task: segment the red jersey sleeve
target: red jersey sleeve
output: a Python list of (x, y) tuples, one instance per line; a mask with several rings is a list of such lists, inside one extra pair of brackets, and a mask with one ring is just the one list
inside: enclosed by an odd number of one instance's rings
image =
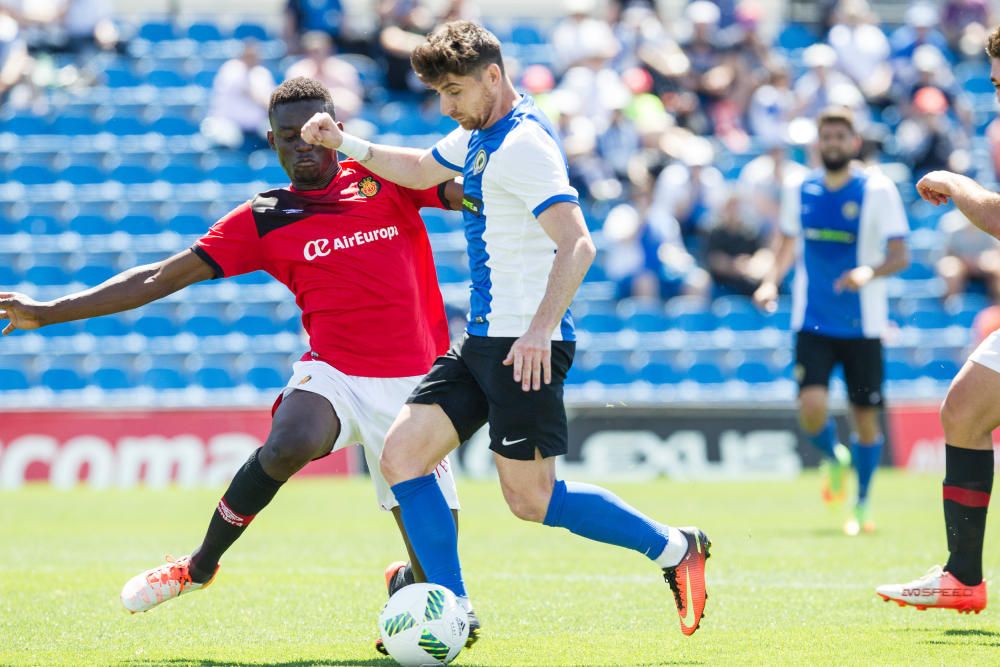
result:
[(216, 277), (229, 277), (251, 272), (262, 268), (259, 234), (248, 202), (241, 205), (216, 222), (193, 246), (192, 250), (215, 270)]
[(434, 208), (450, 210), (448, 202), (445, 196), (445, 182), (431, 188), (420, 190), (411, 189), (400, 186), (399, 189), (401, 196), (408, 198), (417, 208)]

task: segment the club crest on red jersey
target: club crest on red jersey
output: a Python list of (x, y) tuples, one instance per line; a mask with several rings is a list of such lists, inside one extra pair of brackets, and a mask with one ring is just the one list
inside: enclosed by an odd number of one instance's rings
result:
[(371, 198), (378, 194), (381, 188), (381, 184), (371, 176), (366, 176), (358, 182), (358, 190), (361, 195), (367, 198)]

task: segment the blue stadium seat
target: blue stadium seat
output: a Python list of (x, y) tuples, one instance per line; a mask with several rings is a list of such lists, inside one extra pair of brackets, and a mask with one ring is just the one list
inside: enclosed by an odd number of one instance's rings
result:
[(685, 379), (684, 375), (671, 365), (664, 363), (653, 362), (646, 365), (639, 370), (639, 379), (656, 385), (665, 384), (675, 384), (680, 382)]
[(123, 336), (131, 333), (131, 328), (122, 317), (112, 315), (85, 320), (83, 324), (83, 331), (97, 337), (110, 336)]
[(233, 31), (233, 38), (240, 40), (250, 38), (262, 41), (268, 41), (270, 38), (265, 27), (259, 24), (250, 22), (245, 22), (236, 26)]
[(114, 227), (105, 217), (90, 215), (80, 215), (71, 219), (68, 226), (69, 230), (82, 235), (98, 235), (109, 234), (114, 231)]
[(13, 391), (27, 390), (30, 385), (27, 377), (25, 373), (19, 369), (7, 368), (0, 368), (0, 391), (8, 390)]
[(101, 389), (106, 390), (115, 390), (130, 389), (132, 385), (126, 372), (119, 368), (99, 368), (92, 375), (92, 383)]
[(185, 214), (181, 214), (175, 216), (169, 220), (167, 226), (169, 230), (182, 235), (202, 235), (207, 231), (213, 222), (197, 215)]
[(73, 274), (72, 279), (75, 282), (80, 282), (88, 286), (95, 286), (111, 278), (116, 272), (112, 267), (105, 265), (97, 265), (89, 264), (80, 268)]
[(946, 359), (937, 359), (924, 365), (921, 370), (921, 375), (940, 381), (951, 381), (957, 374), (960, 366), (954, 361)]
[(158, 219), (150, 215), (129, 214), (119, 220), (116, 226), (117, 229), (133, 235), (157, 234), (162, 231), (162, 227)]
[(186, 164), (175, 164), (172, 162), (162, 169), (157, 176), (158, 179), (174, 184), (196, 184), (206, 180), (206, 176), (202, 169), (194, 165)]
[(58, 234), (65, 231), (65, 225), (56, 217), (48, 215), (29, 215), (20, 220), (20, 229), (25, 232), (34, 236)]
[(904, 318), (904, 322), (909, 325), (922, 329), (938, 329), (945, 328), (953, 324), (953, 318), (941, 308), (936, 309), (920, 310), (915, 311), (908, 317)]
[(687, 377), (692, 380), (701, 384), (715, 384), (724, 382), (726, 379), (721, 369), (715, 364), (704, 362), (699, 362), (692, 365), (687, 371)]
[(130, 184), (151, 184), (157, 179), (154, 174), (147, 166), (132, 163), (119, 165), (109, 174), (109, 178), (127, 185)]
[(150, 71), (143, 77), (143, 83), (159, 88), (165, 88), (182, 87), (188, 85), (189, 81), (182, 74), (176, 70), (168, 69), (155, 69)]
[(973, 76), (962, 81), (962, 88), (967, 92), (973, 94), (981, 94), (986, 95), (995, 94), (994, 86), (988, 76)]
[(87, 384), (86, 380), (76, 371), (70, 368), (63, 368), (55, 367), (48, 369), (42, 373), (40, 380), (42, 385), (57, 391), (70, 390), (79, 390), (84, 388)]
[(660, 310), (649, 309), (635, 312), (628, 317), (625, 321), (626, 328), (639, 332), (646, 333), (653, 333), (665, 331), (670, 328), (670, 320), (665, 313)]
[(757, 309), (747, 311), (735, 310), (722, 317), (719, 322), (720, 326), (736, 331), (756, 331), (765, 327), (765, 318)]
[(10, 172), (9, 180), (23, 183), (24, 185), (53, 184), (58, 180), (58, 176), (47, 166), (35, 164), (28, 164), (19, 166)]
[(167, 317), (151, 315), (145, 315), (137, 319), (134, 324), (134, 328), (136, 332), (148, 337), (159, 337), (176, 335), (179, 331), (174, 322)]
[(817, 38), (811, 31), (801, 24), (792, 23), (785, 26), (778, 35), (775, 41), (775, 45), (780, 48), (789, 51), (794, 51), (806, 48), (816, 42)]
[(905, 280), (926, 280), (935, 277), (935, 272), (933, 266), (915, 263), (912, 263), (908, 268), (898, 274), (899, 277)]
[(128, 88), (137, 86), (142, 83), (141, 79), (127, 66), (110, 66), (103, 72), (105, 85), (109, 88)]
[(163, 116), (155, 121), (150, 128), (150, 130), (162, 134), (166, 136), (186, 136), (198, 134), (199, 130), (198, 126), (187, 119), (177, 116)]
[(253, 386), (261, 390), (268, 390), (280, 388), (286, 386), (286, 378), (274, 368), (266, 367), (254, 367), (249, 370), (246, 375), (247, 381)]
[(219, 367), (203, 367), (194, 373), (193, 379), (194, 383), (207, 389), (227, 389), (236, 386), (231, 375), (226, 369)]
[(231, 163), (220, 165), (206, 174), (208, 178), (223, 184), (239, 184), (251, 182), (255, 180), (255, 175), (252, 169), (246, 163)]
[(574, 365), (570, 369), (564, 382), (569, 385), (580, 385), (590, 380), (590, 371)]
[(133, 135), (146, 133), (148, 129), (143, 121), (135, 116), (131, 115), (121, 115), (112, 117), (106, 121), (103, 127), (104, 131), (121, 136)]
[(747, 362), (740, 365), (736, 370), (736, 378), (747, 383), (754, 384), (770, 382), (777, 379), (775, 372), (765, 364), (760, 362)]
[(464, 283), (469, 281), (469, 270), (449, 264), (440, 264), (435, 267), (437, 275), (438, 281), (443, 284), (460, 283)]
[(428, 233), (433, 234), (447, 233), (457, 229), (460, 225), (460, 218), (457, 224), (453, 224), (455, 218), (449, 215), (448, 212), (441, 210), (426, 208), (421, 210), (421, 215), (427, 229)]
[(224, 335), (230, 333), (230, 327), (223, 323), (220, 318), (210, 315), (197, 315), (187, 320), (184, 325), (184, 330), (198, 337)]
[(57, 115), (53, 121), (51, 127), (51, 131), (57, 134), (68, 135), (90, 135), (95, 134), (100, 131), (99, 126), (90, 118), (85, 116), (63, 115)]
[(221, 41), (223, 37), (217, 25), (213, 23), (205, 22), (194, 22), (187, 27), (186, 34), (187, 37), (197, 42)]
[(580, 318), (577, 323), (578, 327), (582, 330), (594, 333), (613, 333), (622, 330), (622, 323), (619, 317), (613, 314), (609, 315), (598, 313), (588, 313)]
[(590, 379), (606, 385), (617, 385), (630, 384), (638, 379), (635, 373), (620, 365), (614, 364), (601, 363), (592, 369), (589, 374)]
[(914, 368), (910, 363), (900, 360), (890, 360), (885, 361), (885, 374), (887, 379), (896, 381), (903, 380), (915, 380), (921, 373), (920, 369)]
[(186, 387), (188, 383), (181, 373), (176, 368), (162, 368), (154, 367), (146, 371), (143, 375), (141, 383), (146, 386), (161, 390), (182, 389)]
[(21, 275), (10, 266), (4, 262), (0, 262), (0, 291), (4, 291), (4, 287), (8, 288), (21, 282)]
[(64, 269), (60, 266), (48, 265), (33, 265), (26, 270), (24, 274), (24, 281), (38, 286), (65, 285), (70, 282), (69, 277)]
[(37, 116), (26, 114), (18, 114), (7, 120), (0, 122), (0, 132), (11, 133), (20, 136), (24, 136), (49, 133), (51, 127), (51, 121), (49, 117), (43, 116)]
[(102, 170), (93, 166), (89, 166), (74, 164), (69, 166), (57, 175), (60, 179), (76, 185), (86, 185), (99, 184), (106, 181), (107, 177)]
[(704, 311), (700, 312), (691, 312), (679, 314), (672, 318), (673, 327), (691, 332), (706, 332), (715, 330), (718, 325), (715, 315), (709, 311)]
[(531, 46), (538, 45), (543, 45), (547, 43), (546, 37), (540, 28), (533, 24), (527, 23), (523, 23), (512, 26), (510, 40), (511, 44)]
[(238, 284), (245, 285), (255, 285), (266, 284), (271, 280), (271, 276), (263, 271), (259, 270), (239, 275), (234, 277), (233, 281)]
[(267, 335), (275, 333), (276, 327), (270, 318), (259, 315), (244, 315), (235, 321), (233, 325), (233, 330), (250, 336)]
[(152, 42), (161, 42), (176, 39), (178, 35), (172, 22), (160, 21), (148, 21), (140, 27), (137, 37)]

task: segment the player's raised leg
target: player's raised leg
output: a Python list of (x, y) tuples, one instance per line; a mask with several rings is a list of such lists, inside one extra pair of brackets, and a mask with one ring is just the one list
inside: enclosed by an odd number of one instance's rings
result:
[(275, 413), (271, 431), (264, 445), (253, 453), (235, 475), (212, 515), (203, 542), (190, 556), (175, 560), (137, 575), (126, 583), (121, 593), (122, 604), (131, 612), (144, 612), (165, 601), (207, 586), (214, 578), (223, 554), (243, 533), (257, 514), (266, 507), (287, 479), (312, 460), (330, 452), (339, 434), (340, 423), (329, 401), (321, 395), (305, 391), (291, 391), (284, 398)]
[(986, 583), (983, 578), (982, 562), (986, 517), (994, 478), (993, 430), (1000, 426), (1000, 403), (995, 398), (1000, 395), (1000, 335), (994, 333), (981, 344), (956, 376), (942, 405), (941, 417), (946, 439), (946, 470), (942, 494), (949, 558), (944, 568), (936, 566), (922, 578), (905, 584), (889, 584), (877, 587), (877, 592), (883, 599), (920, 608), (947, 608), (965, 612), (983, 610), (987, 604)]

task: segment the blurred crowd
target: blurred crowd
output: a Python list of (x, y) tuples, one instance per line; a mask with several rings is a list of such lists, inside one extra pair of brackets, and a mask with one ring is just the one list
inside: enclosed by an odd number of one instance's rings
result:
[[(677, 295), (752, 294), (772, 259), (782, 182), (813, 166), (814, 116), (831, 103), (852, 108), (865, 141), (861, 160), (882, 164), (903, 188), (930, 170), (951, 169), (993, 183), (998, 172), (975, 173), (972, 155), (977, 138), (990, 146), (994, 165), (1000, 165), (1000, 126), (983, 123), (975, 99), (993, 91), (964, 85), (989, 71), (982, 45), (993, 20), (986, 0), (952, 0), (909, 4), (899, 25), (886, 25), (867, 0), (820, 0), (821, 24), (808, 27), (774, 24), (755, 0), (695, 0), (667, 21), (649, 0), (561, 0), (564, 19), (536, 26), (536, 35), (512, 35), (505, 25), (496, 29), (503, 42), (534, 47), (507, 50), (508, 70), (520, 90), (529, 93), (552, 118), (565, 146), (573, 185), (581, 192), (593, 228), (602, 230), (603, 272), (616, 286), (618, 296), (668, 299)], [(409, 53), (437, 23), (456, 18), (479, 18), (475, 3), (458, 0), (435, 4), (418, 0), (380, 0), (372, 13), (345, 12), (340, 0), (289, 0), (281, 20), (282, 55), (263, 57), (258, 40), (250, 39), (214, 73), (203, 133), (219, 145), (250, 151), (265, 147), (267, 100), (276, 83), (287, 76), (310, 76), (332, 89), (340, 120), (359, 121), (358, 132), (378, 133), (377, 125), (361, 122), (386, 100), (407, 100), (419, 114), (434, 115), (434, 100), (410, 72)], [(49, 86), (86, 86), (101, 81), (94, 54), (128, 54), (131, 35), (112, 14), (112, 0), (0, 0), (0, 103), (18, 105)], [(957, 213), (948, 213), (937, 227), (945, 239), (934, 265), (950, 296), (973, 287), (1000, 297), (1000, 251), (989, 237), (976, 231)], [(370, 72), (375, 70), (381, 91), (374, 91)], [(76, 62), (52, 57), (78, 53)], [(529, 30), (522, 21), (513, 30)]]

